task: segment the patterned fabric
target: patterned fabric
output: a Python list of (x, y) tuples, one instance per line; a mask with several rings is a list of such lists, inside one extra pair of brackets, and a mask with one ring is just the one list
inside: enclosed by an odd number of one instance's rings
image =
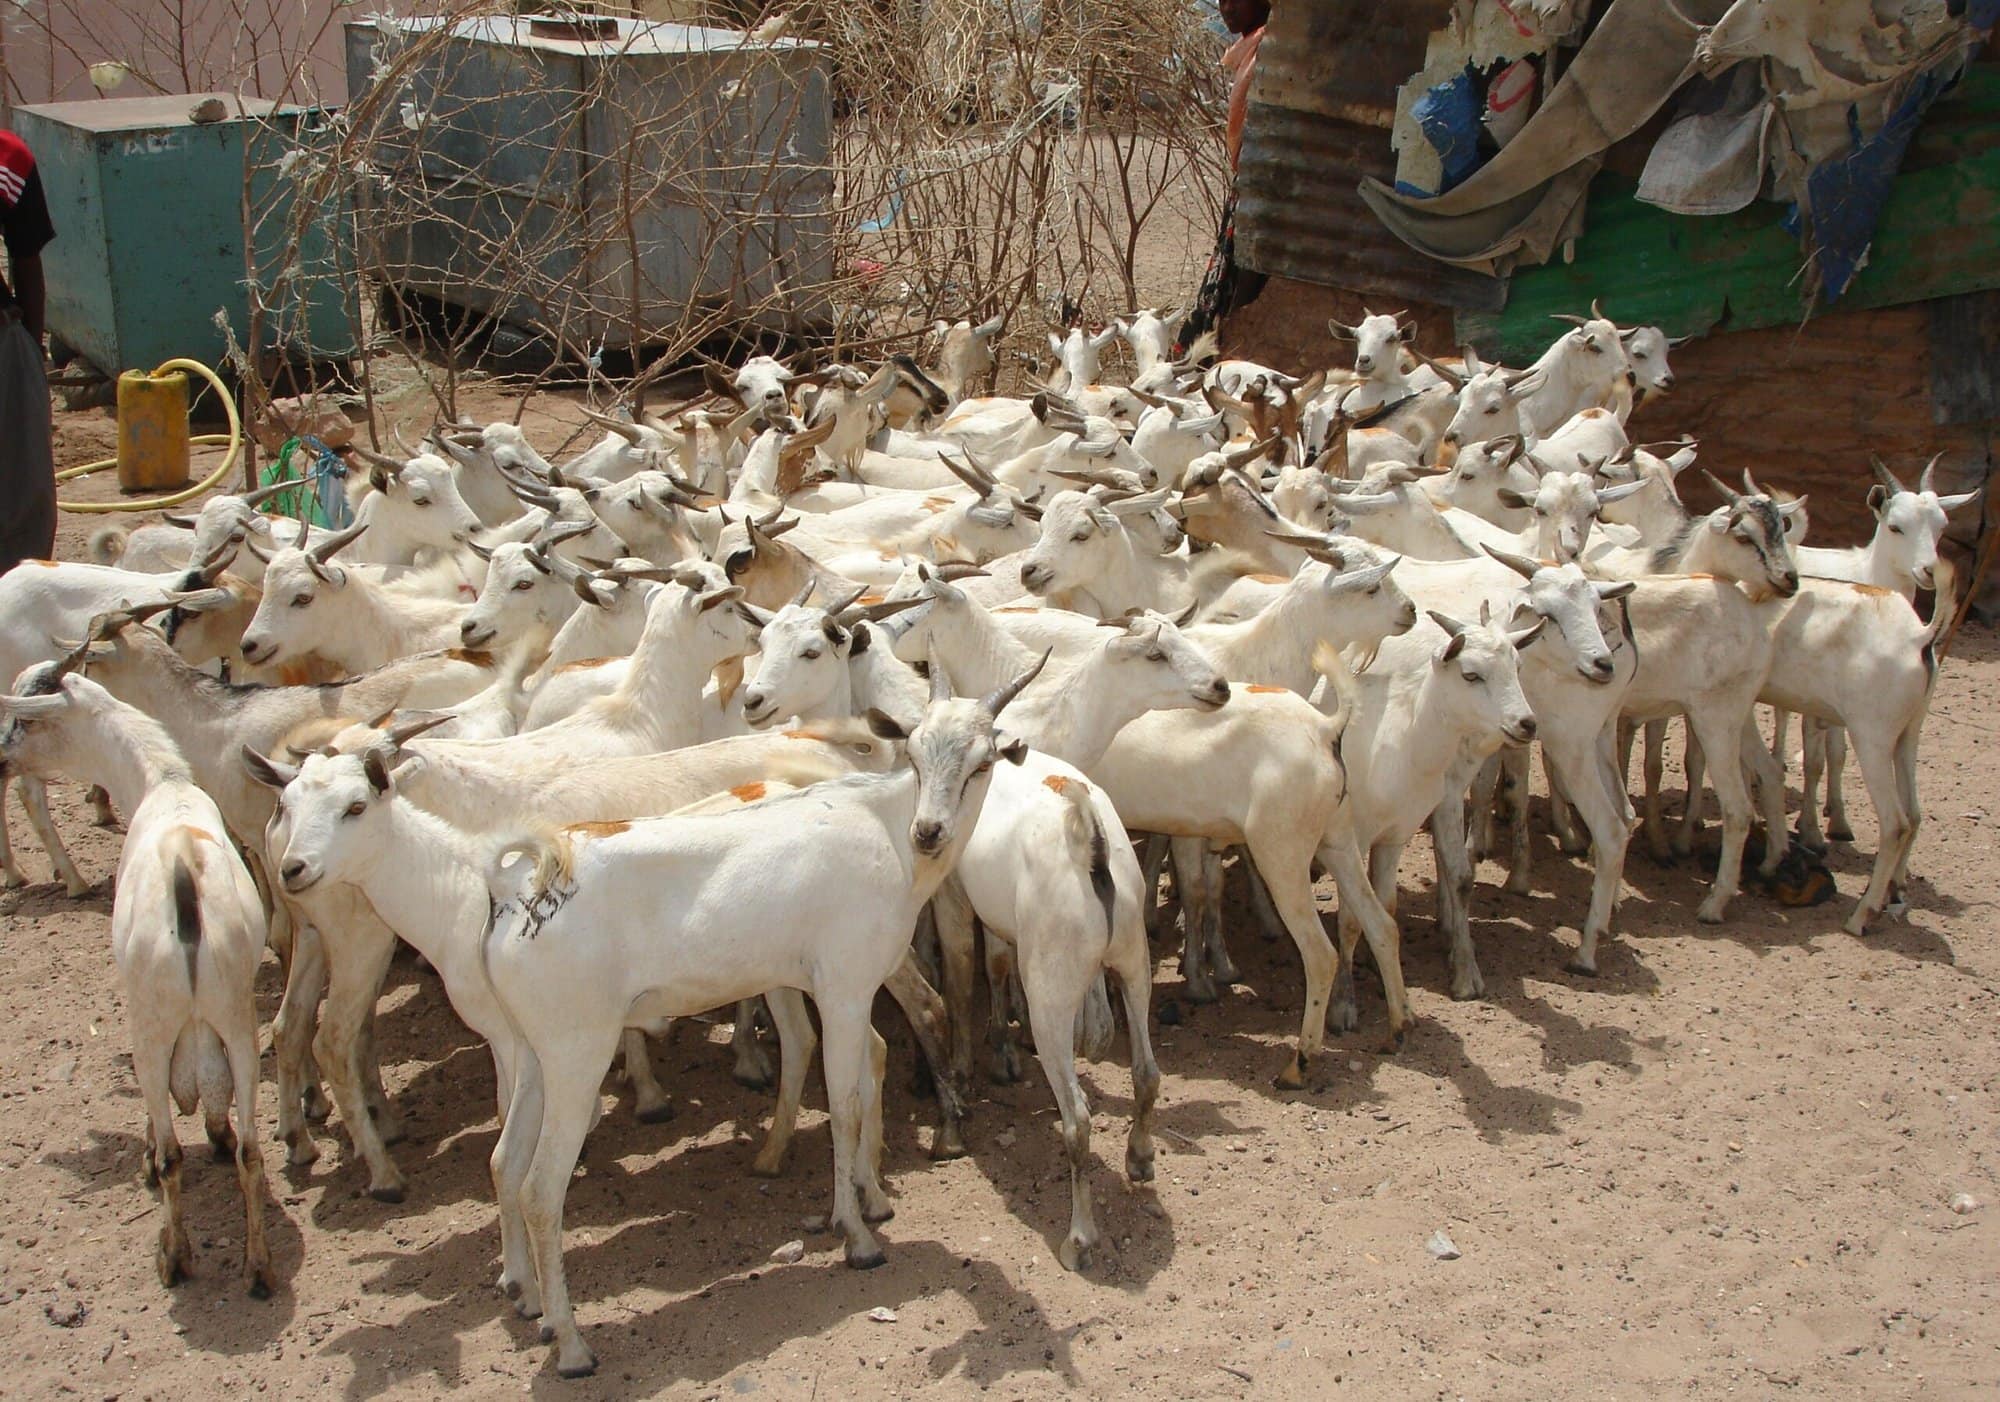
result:
[[(0, 242), (4, 242), (10, 261), (36, 257), (54, 236), (37, 166), (30, 148), (13, 132), (0, 131)], [(10, 286), (0, 282), (0, 305), (11, 306), (16, 304)]]

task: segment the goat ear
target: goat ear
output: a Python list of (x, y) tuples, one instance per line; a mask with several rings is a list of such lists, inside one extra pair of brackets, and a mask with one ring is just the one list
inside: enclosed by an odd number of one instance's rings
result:
[(1029, 747), (1025, 740), (1015, 737), (997, 746), (999, 756), (1014, 765), (1021, 765), (1027, 756)]
[(1437, 663), (1441, 664), (1450, 662), (1462, 652), (1465, 640), (1462, 632), (1452, 636), (1436, 657)]
[(298, 768), (266, 757), (246, 744), (241, 751), (246, 768), (253, 779), (260, 784), (280, 791), (299, 775)]
[(1880, 517), (1889, 497), (1889, 489), (1878, 483), (1871, 486), (1867, 495), (1867, 504), (1872, 513)]
[(1598, 581), (1594, 584), (1595, 592), (1601, 601), (1611, 601), (1624, 598), (1636, 591), (1636, 581), (1627, 580), (1614, 582)]
[(897, 720), (878, 708), (870, 708), (865, 716), (871, 732), (877, 737), (887, 740), (899, 740), (906, 739), (909, 733)]
[(1496, 496), (1502, 504), (1514, 509), (1527, 509), (1533, 507), (1533, 500), (1513, 488), (1502, 487), (1497, 489)]
[(391, 781), (384, 758), (378, 749), (371, 747), (364, 755), (363, 764), (364, 772), (371, 786), (377, 794), (383, 794), (389, 791)]

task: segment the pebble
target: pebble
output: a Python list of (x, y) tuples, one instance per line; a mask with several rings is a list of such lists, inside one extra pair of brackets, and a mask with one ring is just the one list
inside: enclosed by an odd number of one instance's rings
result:
[(871, 1309), (868, 1313), (868, 1319), (877, 1323), (887, 1324), (898, 1322), (899, 1317), (896, 1311), (886, 1306), (878, 1306)]
[(1350, 1059), (1347, 1064), (1347, 1069), (1351, 1072), (1360, 1073), (1364, 1068), (1364, 1064), (1359, 1059)]
[(1013, 1128), (1007, 1128), (996, 1135), (994, 1141), (997, 1147), (1004, 1149), (1011, 1147), (1016, 1141), (1017, 1136)]
[(1426, 1248), (1433, 1257), (1439, 1260), (1455, 1260), (1460, 1258), (1461, 1253), (1449, 1236), (1441, 1227), (1433, 1233), (1426, 1244)]
[(52, 1301), (44, 1306), (45, 1315), (51, 1324), (60, 1328), (76, 1328), (84, 1322), (89, 1312), (82, 1300), (73, 1300), (68, 1302)]
[(783, 1264), (791, 1264), (799, 1262), (805, 1254), (805, 1245), (803, 1241), (795, 1239), (782, 1244), (771, 1253), (770, 1260)]
[(1956, 1194), (1950, 1199), (1949, 1208), (1955, 1215), (1968, 1215), (1976, 1210), (1982, 1205), (1980, 1201), (1970, 1193), (1962, 1192)]

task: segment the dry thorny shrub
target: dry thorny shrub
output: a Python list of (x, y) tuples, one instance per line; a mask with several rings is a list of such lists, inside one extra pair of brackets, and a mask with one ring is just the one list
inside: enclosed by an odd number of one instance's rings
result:
[[(376, 391), (427, 394), (440, 417), (456, 417), (461, 374), (494, 346), (490, 324), (461, 310), (493, 311), (556, 354), (563, 374), (587, 373), (602, 398), (633, 403), (695, 352), (722, 353), (754, 336), (815, 344), (836, 358), (918, 347), (934, 320), (1009, 314), (1012, 380), (1051, 326), (1080, 316), (1096, 321), (1195, 286), (1227, 178), (1219, 137), (1218, 45), (1195, 0), (805, 0), (767, 16), (718, 1), (704, 17), (773, 39), (708, 54), (644, 56), (628, 35), (584, 46), (590, 62), (550, 50), (502, 58), (459, 36), (464, 23), (502, 13), (492, 0), (443, 0), (361, 20), (349, 6), (297, 7), (309, 32), (269, 22), (276, 0), (138, 0), (135, 17), (157, 9), (155, 42), (191, 11), (244, 10), (235, 43), (190, 71), (186, 50), (152, 70), (125, 60), (138, 89), (222, 88), (314, 108), (338, 24), (366, 51), (346, 107), (262, 127), (248, 144), (244, 190), (250, 325), (235, 329), (249, 345), (303, 348), (313, 308), (380, 352), (356, 361), (373, 418)], [(15, 17), (76, 39), (75, 0), (29, 0)], [(253, 410), (265, 391), (263, 357), (241, 364)], [(547, 380), (547, 371), (521, 385), (521, 405)]]

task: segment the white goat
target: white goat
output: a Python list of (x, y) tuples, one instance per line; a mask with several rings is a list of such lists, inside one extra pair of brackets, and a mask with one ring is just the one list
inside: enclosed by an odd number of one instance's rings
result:
[(254, 984), (267, 933), (262, 903), (214, 802), (203, 792), (169, 735), (157, 722), (73, 671), (91, 644), (88, 639), (69, 657), (28, 670), (0, 706), (9, 723), (0, 737), (0, 757), (11, 770), (76, 774), (105, 786), (129, 817), (112, 904), (112, 951), (121, 976), (133, 1041), (133, 1068), (148, 1117), (146, 1172), (162, 1189), (165, 1217), (155, 1257), (160, 1280), (170, 1287), (192, 1272), (192, 1249), (182, 1209), (182, 1155), (172, 1122), (176, 1102), (185, 1113), (201, 1107), (216, 1155), (233, 1157), (247, 1213), (242, 1279), (254, 1298), (268, 1298), (273, 1284), (264, 1224), (265, 1169), (257, 1138), (258, 1036)]

